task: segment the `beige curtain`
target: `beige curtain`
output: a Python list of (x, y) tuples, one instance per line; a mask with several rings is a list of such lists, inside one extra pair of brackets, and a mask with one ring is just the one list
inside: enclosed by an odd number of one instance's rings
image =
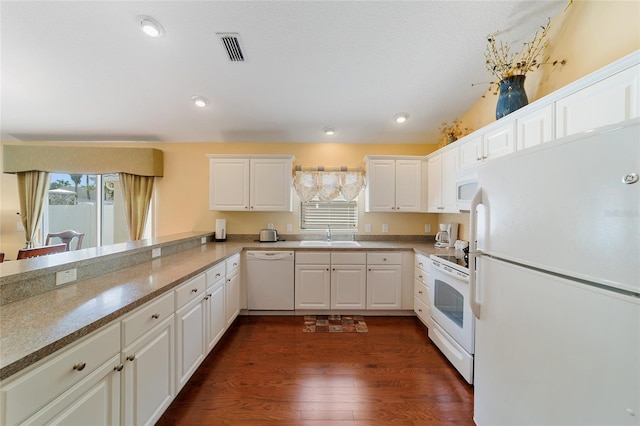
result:
[(22, 222), (25, 230), (26, 242), (25, 248), (30, 248), (34, 247), (37, 232), (42, 216), (44, 203), (46, 198), (49, 180), (49, 173), (40, 171), (28, 171), (17, 173), (17, 177), (20, 206)]
[(153, 192), (154, 176), (142, 176), (125, 173), (120, 173), (120, 180), (123, 192), (129, 234), (131, 241), (141, 239), (143, 234), (150, 206), (150, 202)]

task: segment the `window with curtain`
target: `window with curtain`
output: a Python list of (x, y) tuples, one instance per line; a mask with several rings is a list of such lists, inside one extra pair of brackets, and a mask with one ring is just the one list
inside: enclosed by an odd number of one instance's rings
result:
[[(125, 210), (121, 180), (119, 174), (85, 174), (51, 173), (48, 194), (43, 223), (43, 241), (48, 233), (55, 233), (71, 229), (85, 234), (82, 248), (88, 248), (130, 241)], [(150, 237), (150, 223), (148, 219), (143, 238)]]
[(317, 195), (309, 201), (301, 202), (300, 209), (300, 229), (315, 231), (325, 231), (330, 224), (331, 230), (344, 230), (353, 231), (357, 230), (357, 222), (358, 212), (356, 200), (350, 201), (345, 200), (341, 195), (329, 201), (322, 201)]

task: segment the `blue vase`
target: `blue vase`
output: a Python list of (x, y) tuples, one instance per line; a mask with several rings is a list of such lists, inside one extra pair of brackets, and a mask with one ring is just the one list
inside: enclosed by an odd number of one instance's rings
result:
[(496, 110), (496, 119), (499, 119), (515, 111), (528, 104), (528, 99), (524, 87), (525, 75), (515, 75), (503, 79), (499, 84), (499, 92)]

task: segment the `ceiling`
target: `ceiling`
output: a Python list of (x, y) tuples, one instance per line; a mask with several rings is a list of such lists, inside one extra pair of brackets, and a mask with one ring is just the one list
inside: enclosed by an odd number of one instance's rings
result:
[[(487, 84), (471, 85), (492, 80), (483, 63), (487, 34), (498, 31), (502, 40), (518, 43), (529, 40), (537, 29), (566, 6), (566, 1), (129, 1), (5, 1), (0, 2), (1, 91), (0, 122), (2, 141), (105, 141), (415, 143), (437, 143), (440, 123), (461, 117), (485, 92)], [(230, 62), (217, 33), (238, 33), (245, 62)], [(163, 25), (166, 34), (159, 38), (151, 38), (140, 31), (139, 15), (149, 15)], [(206, 108), (196, 108), (190, 97), (202, 94), (211, 101)], [(393, 121), (394, 114), (409, 113), (409, 120), (401, 126)], [(331, 137), (322, 132), (326, 125), (337, 129)]]

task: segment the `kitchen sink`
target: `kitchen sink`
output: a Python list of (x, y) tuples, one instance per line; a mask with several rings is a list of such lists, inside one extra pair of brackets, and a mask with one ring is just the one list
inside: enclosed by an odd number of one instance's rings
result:
[(300, 242), (300, 247), (361, 247), (360, 243), (356, 241), (329, 241), (309, 240), (305, 240)]

